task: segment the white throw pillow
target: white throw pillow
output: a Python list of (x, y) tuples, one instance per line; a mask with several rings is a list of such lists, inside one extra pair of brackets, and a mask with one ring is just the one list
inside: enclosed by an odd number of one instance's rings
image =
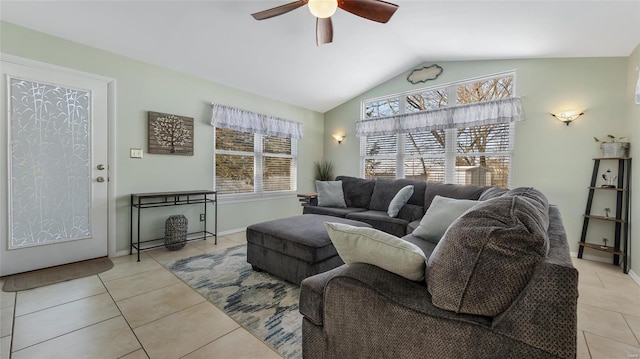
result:
[(346, 208), (346, 203), (345, 203), (342, 185), (342, 181), (321, 181), (315, 180), (316, 190), (318, 194), (317, 198), (318, 202), (318, 206), (325, 207), (333, 207)]
[(427, 210), (418, 227), (411, 233), (415, 236), (430, 241), (434, 243), (438, 243), (450, 225), (465, 212), (479, 202), (474, 200), (456, 199), (436, 195), (430, 206)]
[(366, 263), (374, 265), (413, 281), (420, 281), (424, 279), (426, 264), (426, 257), (420, 248), (413, 244), (390, 234), (372, 228), (351, 226), (345, 224), (324, 222), (332, 242), (341, 258), (346, 264), (361, 263)]
[(406, 204), (409, 199), (413, 194), (414, 190), (414, 185), (407, 185), (399, 190), (394, 197), (390, 203), (387, 212), (390, 217), (395, 218), (398, 214), (402, 207)]

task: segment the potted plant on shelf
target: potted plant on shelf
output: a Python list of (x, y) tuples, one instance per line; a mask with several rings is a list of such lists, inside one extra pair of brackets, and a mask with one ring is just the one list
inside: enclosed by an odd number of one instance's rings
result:
[(624, 158), (628, 157), (628, 152), (630, 147), (630, 143), (621, 141), (626, 137), (618, 137), (608, 134), (606, 138), (600, 139), (594, 136), (594, 140), (599, 143), (600, 143), (600, 147), (603, 151), (603, 158)]
[(322, 181), (328, 181), (333, 179), (333, 165), (331, 161), (322, 160), (318, 162), (314, 162), (315, 168), (315, 179)]

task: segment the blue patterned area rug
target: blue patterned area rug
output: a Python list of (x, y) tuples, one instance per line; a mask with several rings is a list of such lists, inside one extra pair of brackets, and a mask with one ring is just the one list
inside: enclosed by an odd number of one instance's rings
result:
[(264, 272), (255, 272), (246, 261), (246, 244), (215, 251), (211, 253), (187, 258), (166, 264), (168, 269), (259, 339), (268, 344), (286, 358), (302, 358), (302, 335), (301, 331), (302, 317), (298, 310), (299, 287)]

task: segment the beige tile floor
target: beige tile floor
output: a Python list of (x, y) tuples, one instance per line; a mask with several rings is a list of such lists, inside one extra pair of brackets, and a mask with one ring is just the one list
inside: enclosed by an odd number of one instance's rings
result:
[[(17, 293), (0, 292), (0, 358), (116, 358), (133, 359), (152, 358), (279, 358), (281, 357), (161, 266), (166, 262), (246, 242), (243, 232), (219, 237), (217, 247), (210, 241), (191, 242), (180, 251), (171, 252), (161, 249), (142, 253), (142, 262), (137, 262), (135, 256), (113, 258), (114, 268), (98, 275)], [(580, 274), (578, 309), (578, 359), (618, 359), (640, 358), (640, 287), (617, 268), (608, 264), (584, 260), (574, 259), (574, 263)]]

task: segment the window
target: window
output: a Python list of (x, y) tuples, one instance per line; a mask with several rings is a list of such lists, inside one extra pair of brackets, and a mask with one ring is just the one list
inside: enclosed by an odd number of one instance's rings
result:
[(215, 188), (220, 195), (231, 194), (247, 194), (272, 193), (296, 190), (297, 148), (297, 140), (302, 137), (301, 124), (220, 105), (214, 105), (212, 124), (215, 128)]
[[(441, 129), (419, 129), (390, 134), (374, 134), (361, 137), (361, 157), (362, 175), (366, 178), (406, 178), (448, 183), (484, 185), (508, 187), (515, 126), (514, 122), (463, 127), (454, 125)], [(444, 87), (425, 89), (416, 92), (363, 102), (363, 120), (396, 115), (399, 122), (405, 120), (403, 115), (457, 106), (511, 98), (515, 95), (514, 80), (515, 74), (511, 73), (494, 77), (453, 84)]]
[(281, 191), (294, 191), (296, 187), (295, 169), (296, 157), (296, 140), (288, 138), (283, 138), (272, 136), (249, 133), (223, 128), (216, 128), (216, 141), (215, 164), (216, 190), (221, 194), (255, 193)]

